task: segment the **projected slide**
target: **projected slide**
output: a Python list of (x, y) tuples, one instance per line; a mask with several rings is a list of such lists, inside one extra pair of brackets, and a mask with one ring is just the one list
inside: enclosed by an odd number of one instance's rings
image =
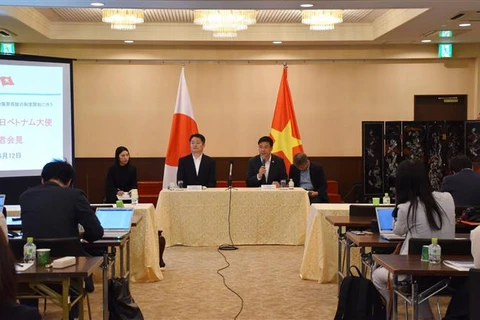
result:
[(44, 165), (54, 159), (67, 159), (70, 163), (72, 160), (72, 137), (70, 63), (57, 63), (11, 60), (4, 60), (0, 59), (0, 177), (31, 176), (39, 175)]

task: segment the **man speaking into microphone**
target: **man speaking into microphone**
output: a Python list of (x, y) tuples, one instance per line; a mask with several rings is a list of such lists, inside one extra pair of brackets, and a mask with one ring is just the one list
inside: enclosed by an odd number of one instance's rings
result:
[(281, 180), (286, 180), (287, 177), (285, 165), (283, 159), (270, 153), (273, 147), (273, 140), (268, 136), (263, 136), (258, 141), (258, 145), (259, 155), (256, 156), (250, 159), (248, 163), (248, 168), (246, 181), (247, 187), (258, 187), (264, 184), (273, 184), (279, 187)]

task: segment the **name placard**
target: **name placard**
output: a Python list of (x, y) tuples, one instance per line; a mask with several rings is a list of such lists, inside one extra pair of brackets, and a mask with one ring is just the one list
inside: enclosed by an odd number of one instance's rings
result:
[(187, 190), (193, 190), (195, 191), (202, 190), (202, 186), (200, 185), (188, 185), (187, 188)]
[(272, 184), (264, 184), (266, 185), (261, 185), (261, 189), (264, 190), (275, 190), (276, 188), (276, 186)]

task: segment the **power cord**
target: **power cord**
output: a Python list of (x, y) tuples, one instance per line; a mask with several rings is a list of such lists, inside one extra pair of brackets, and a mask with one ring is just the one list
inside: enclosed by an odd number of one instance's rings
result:
[(226, 266), (221, 268), (217, 270), (217, 274), (218, 274), (222, 277), (224, 286), (230, 291), (236, 295), (241, 301), (241, 306), (239, 312), (235, 315), (234, 320), (236, 320), (243, 310), (244, 302), (243, 298), (235, 291), (227, 285), (224, 275), (220, 272), (230, 267), (230, 263), (228, 262), (227, 257), (220, 251), (223, 249), (219, 248), (216, 250), (222, 255), (224, 259), (227, 264)]
[(219, 250), (236, 250), (239, 248), (234, 246), (233, 241), (231, 234), (231, 224), (230, 220), (231, 212), (232, 190), (233, 189), (232, 186), (229, 186), (228, 188), (229, 192), (229, 196), (228, 215), (228, 233), (230, 240), (230, 244), (223, 244), (219, 246)]

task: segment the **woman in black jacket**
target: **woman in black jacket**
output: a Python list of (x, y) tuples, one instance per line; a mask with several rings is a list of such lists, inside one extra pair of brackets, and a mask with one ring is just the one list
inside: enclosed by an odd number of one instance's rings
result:
[(123, 146), (116, 147), (115, 156), (115, 164), (109, 168), (106, 178), (105, 185), (105, 199), (106, 203), (115, 203), (117, 199), (117, 195), (121, 196), (133, 189), (137, 189), (137, 175), (136, 168), (130, 164), (130, 155), (128, 149)]

